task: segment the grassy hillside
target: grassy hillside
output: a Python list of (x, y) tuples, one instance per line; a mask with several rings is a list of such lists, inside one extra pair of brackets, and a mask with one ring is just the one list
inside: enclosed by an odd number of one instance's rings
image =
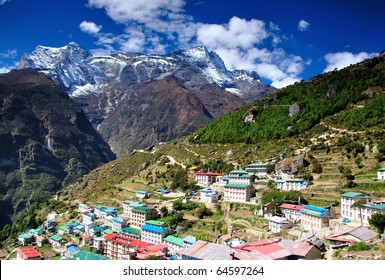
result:
[[(256, 144), (262, 140), (272, 139), (277, 140), (303, 133), (314, 127), (327, 117), (331, 116), (374, 96), (385, 94), (385, 54), (339, 71), (329, 72), (315, 77), (307, 82), (301, 82), (280, 90), (266, 98), (260, 100), (225, 116), (198, 130), (190, 136), (190, 141), (197, 144), (208, 143), (238, 143), (242, 142)], [(360, 120), (365, 119), (361, 124), (364, 128), (366, 124), (375, 125), (383, 124), (384, 120), (380, 117), (382, 110), (380, 105), (376, 102), (380, 100), (375, 100), (365, 114), (357, 111), (350, 113), (351, 119), (357, 114), (361, 116), (355, 123), (350, 122), (351, 127), (356, 125)], [(248, 121), (244, 121), (247, 115), (252, 117)], [(371, 114), (375, 109), (378, 114)], [(348, 118), (350, 116), (342, 116)]]

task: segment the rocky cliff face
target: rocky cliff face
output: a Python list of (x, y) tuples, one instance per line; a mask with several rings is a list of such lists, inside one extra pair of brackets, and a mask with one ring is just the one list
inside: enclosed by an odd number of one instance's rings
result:
[(0, 76), (0, 202), (2, 210), (0, 226), (8, 223), (13, 215), (35, 202), (45, 200), (54, 192), (63, 186), (71, 184), (94, 168), (115, 158), (115, 156), (99, 134), (94, 129), (79, 106), (69, 98), (67, 94), (57, 87), (53, 81), (45, 75), (31, 69), (15, 70)]
[[(63, 48), (54, 48), (39, 46), (34, 52), (23, 56), (18, 68), (34, 68), (48, 75), (81, 106), (90, 120), (98, 129), (118, 154), (125, 154), (133, 149), (155, 144), (159, 141), (167, 141), (179, 136), (185, 135), (195, 129), (249, 102), (260, 98), (274, 91), (272, 87), (262, 84), (257, 73), (253, 71), (238, 70), (232, 71), (227, 70), (221, 58), (215, 52), (210, 52), (203, 46), (183, 51), (174, 52), (168, 55), (153, 55), (118, 53), (103, 57), (97, 57), (88, 52), (75, 43), (71, 43)], [(187, 107), (177, 111), (170, 109), (178, 105), (179, 109), (183, 98)], [(142, 117), (148, 109), (155, 119), (151, 120)], [(183, 113), (187, 108), (194, 119), (187, 118)], [(159, 86), (163, 90), (162, 94), (154, 89)], [(184, 93), (179, 97), (174, 92)], [(192, 99), (197, 102), (189, 103)], [(149, 121), (148, 125), (142, 121)], [(167, 113), (171, 114), (168, 119)]]

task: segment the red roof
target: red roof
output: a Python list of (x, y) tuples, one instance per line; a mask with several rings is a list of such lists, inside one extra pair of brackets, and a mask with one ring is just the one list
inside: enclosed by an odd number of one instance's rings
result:
[(227, 241), (231, 241), (229, 240), (233, 237), (240, 238), (235, 234), (230, 233), (226, 234), (220, 237), (222, 240)]
[(146, 242), (145, 242), (131, 238), (115, 234), (108, 234), (104, 236), (105, 239), (114, 242), (124, 245), (130, 246), (133, 247), (145, 247), (151, 244)]
[(278, 207), (292, 210), (296, 210), (299, 211), (303, 209), (305, 207), (302, 205), (300, 205), (290, 204), (285, 203), (281, 205)]
[(301, 242), (289, 240), (285, 240), (280, 238), (272, 238), (253, 243), (246, 244), (240, 245), (233, 247), (236, 257), (242, 260), (256, 260), (271, 259), (269, 260), (283, 259), (287, 257), (292, 255), (305, 257), (308, 253), (314, 246), (306, 242)]
[(138, 252), (143, 253), (150, 253), (159, 251), (163, 250), (168, 249), (168, 245), (163, 243), (159, 243), (161, 244), (148, 245), (150, 246), (144, 247), (139, 249)]
[(42, 259), (42, 257), (40, 253), (35, 249), (33, 247), (29, 247), (27, 248), (19, 248), (17, 251), (17, 252), (21, 257), (21, 258), (25, 260), (32, 259)]

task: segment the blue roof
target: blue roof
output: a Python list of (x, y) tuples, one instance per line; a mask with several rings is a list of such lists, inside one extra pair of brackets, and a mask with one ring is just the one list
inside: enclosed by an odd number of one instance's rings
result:
[(67, 251), (72, 255), (78, 253), (80, 250), (78, 246), (74, 245), (71, 245), (67, 247)]
[(203, 192), (210, 192), (213, 190), (210, 188), (204, 188), (199, 191)]
[(315, 206), (309, 205), (305, 205), (303, 209), (299, 212), (302, 213), (318, 217), (322, 217), (323, 216), (327, 213), (328, 209)]
[(166, 194), (170, 193), (170, 191), (168, 190), (162, 190), (164, 189), (158, 191), (161, 193)]
[(112, 220), (116, 222), (121, 223), (124, 221), (123, 218), (117, 217), (113, 218)]
[(195, 243), (196, 242), (196, 238), (193, 236), (187, 236), (183, 238), (183, 242), (184, 241), (188, 243)]
[(146, 224), (143, 227), (142, 225), (142, 230), (145, 230), (154, 232), (158, 233), (162, 233), (167, 229), (160, 227), (154, 226)]
[(285, 183), (285, 180), (279, 179), (275, 181), (278, 183)]
[(149, 193), (149, 192), (141, 190), (140, 190), (135, 193), (141, 194), (145, 194)]

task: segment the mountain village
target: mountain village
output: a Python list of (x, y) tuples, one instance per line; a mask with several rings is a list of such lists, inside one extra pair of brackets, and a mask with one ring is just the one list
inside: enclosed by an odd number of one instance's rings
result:
[[(377, 254), (358, 255), (350, 254), (345, 250), (355, 244), (369, 244), (377, 248), (384, 247), (385, 234), (379, 235), (369, 225), (369, 218), (376, 213), (385, 213), (385, 203), (370, 195), (358, 192), (345, 192), (340, 195), (340, 209), (333, 206), (323, 207), (302, 204), (299, 197), (297, 202), (285, 203), (276, 206), (274, 202), (263, 204), (259, 192), (259, 186), (269, 183), (275, 188), (282, 191), (296, 190), (300, 192), (309, 187), (309, 182), (301, 178), (291, 176), (285, 173), (267, 172), (267, 163), (259, 162), (248, 165), (244, 170), (234, 170), (226, 174), (206, 172), (197, 166), (188, 168), (188, 177), (195, 180), (200, 189), (186, 194), (172, 192), (166, 189), (158, 189), (157, 193), (165, 197), (182, 200), (184, 204), (193, 201), (210, 207), (220, 204), (225, 214), (231, 204), (257, 205), (252, 214), (264, 220), (265, 226), (261, 232), (246, 236), (244, 232), (235, 230), (230, 222), (227, 226), (227, 233), (218, 235), (215, 241), (201, 240), (190, 234), (179, 234), (178, 227), (172, 228), (160, 218), (161, 207), (172, 208), (170, 201), (159, 200), (154, 203), (148, 203), (153, 193), (139, 189), (134, 197), (123, 202), (118, 209), (104, 205), (89, 205), (82, 203), (77, 206), (78, 218), (67, 221), (61, 219), (62, 213), (50, 213), (41, 227), (20, 233), (16, 242), (20, 246), (12, 253), (17, 260), (52, 259), (39, 252), (43, 246), (51, 248), (53, 259), (68, 260), (142, 260), (151, 259), (174, 260), (282, 260), (350, 259), (384, 259), (383, 254), (378, 250)], [(385, 168), (379, 168), (376, 180), (385, 180)], [(352, 204), (362, 201), (359, 208)], [(273, 211), (269, 205), (274, 203)]]

